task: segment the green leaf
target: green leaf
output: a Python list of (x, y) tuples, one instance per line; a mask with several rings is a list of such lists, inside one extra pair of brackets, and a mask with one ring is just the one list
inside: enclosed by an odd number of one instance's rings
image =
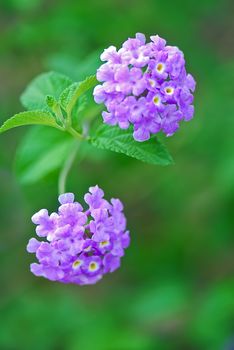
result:
[(122, 130), (116, 126), (103, 125), (98, 128), (95, 135), (89, 140), (93, 146), (102, 149), (107, 149), (119, 153), (123, 153), (129, 156), (137, 159), (151, 164), (166, 165), (173, 163), (173, 160), (166, 148), (156, 137), (152, 137), (150, 140), (143, 142), (138, 142), (133, 139), (132, 128), (126, 130)]
[(19, 147), (16, 155), (15, 168), (17, 176), (22, 184), (31, 184), (40, 180), (52, 172), (61, 168), (75, 145), (76, 141), (66, 133), (62, 133), (54, 129), (42, 127), (34, 127), (29, 130)]
[(0, 133), (2, 133), (13, 128), (21, 126), (30, 125), (45, 125), (57, 128), (61, 128), (59, 126), (52, 115), (44, 111), (36, 110), (32, 111), (30, 111), (22, 112), (17, 114), (5, 121), (5, 122), (0, 128)]
[(44, 109), (48, 110), (46, 99), (47, 95), (53, 96), (56, 99), (58, 99), (63, 90), (67, 88), (72, 82), (72, 80), (66, 76), (62, 74), (54, 72), (47, 72), (49, 73), (44, 73), (38, 76), (34, 79), (32, 81), (25, 90), (21, 96), (21, 102), (25, 108), (29, 110), (36, 109)]
[(72, 84), (62, 92), (59, 98), (59, 102), (64, 109), (69, 115), (71, 111), (75, 105), (80, 96), (82, 95), (97, 84), (97, 80), (95, 76), (96, 75), (94, 75), (85, 79), (84, 81)]

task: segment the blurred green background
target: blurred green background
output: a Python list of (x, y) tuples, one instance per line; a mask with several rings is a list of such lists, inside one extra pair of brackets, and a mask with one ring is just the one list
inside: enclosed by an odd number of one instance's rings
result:
[(119, 270), (107, 276), (98, 285), (83, 287), (55, 283), (33, 276), (28, 270), (33, 257), (26, 253), (25, 246), (35, 230), (29, 219), (33, 213), (43, 207), (56, 209), (58, 170), (35, 184), (21, 186), (14, 172), (14, 160), (17, 147), (29, 128), (20, 128), (0, 136), (0, 218), (1, 222), (0, 261), (1, 276), (0, 291), (0, 350), (7, 350), (64, 350), (152, 350), (197, 350), (233, 349), (234, 343), (234, 41), (234, 2), (224, 0), (175, 1), (154, 0), (74, 1), (70, 0), (0, 0), (0, 29), (1, 33), (0, 56), (0, 122), (22, 109), (18, 98), (29, 81), (39, 73), (53, 69), (78, 80), (95, 71), (99, 64), (98, 57), (103, 49), (112, 44), (118, 46), (128, 37), (140, 31), (148, 35), (157, 33), (184, 51), (188, 69), (198, 81), (195, 102), (196, 111), (194, 120), (183, 124), (177, 134), (165, 141), (175, 160), (175, 165), (164, 167), (151, 166), (117, 154), (99, 151), (74, 166), (68, 180), (68, 190), (73, 191), (80, 200), (89, 186), (97, 183), (105, 190), (107, 198), (118, 197), (124, 201), (132, 241)]

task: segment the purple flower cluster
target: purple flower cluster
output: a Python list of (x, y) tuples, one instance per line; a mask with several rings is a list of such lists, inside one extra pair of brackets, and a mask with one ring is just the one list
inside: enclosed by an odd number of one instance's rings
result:
[(39, 263), (35, 263), (31, 264), (31, 272), (38, 276), (42, 276), (50, 280), (66, 283), (73, 283), (82, 285), (87, 284), (93, 284), (100, 280), (104, 274), (115, 271), (120, 265), (120, 259), (124, 254), (124, 249), (128, 247), (130, 240), (129, 233), (126, 229), (126, 219), (123, 213), (123, 205), (119, 199), (111, 199), (111, 204), (103, 198), (104, 192), (97, 186), (89, 188), (89, 192), (84, 197), (85, 202), (87, 203), (89, 208), (85, 211), (79, 202), (74, 202), (74, 193), (68, 193), (59, 196), (60, 205), (58, 209), (58, 213), (53, 213), (49, 215), (47, 210), (43, 209), (36, 213), (32, 218), (33, 223), (37, 225), (36, 232), (39, 237), (46, 237), (47, 241), (39, 241), (35, 238), (31, 238), (27, 246), (28, 253), (35, 253)]
[(130, 38), (124, 42), (121, 49), (117, 51), (115, 46), (111, 46), (104, 51), (101, 56), (101, 60), (106, 62), (97, 70), (97, 79), (104, 84), (97, 85), (94, 90), (94, 98), (97, 103), (104, 103), (107, 109), (102, 115), (105, 123), (112, 125), (117, 125), (122, 129), (127, 129), (132, 123), (134, 127), (133, 137), (136, 141), (144, 141), (149, 139), (151, 135), (162, 131), (168, 136), (173, 135), (178, 128), (181, 120), (189, 121), (194, 115), (193, 98), (193, 94), (195, 87), (195, 81), (192, 75), (186, 73), (184, 55), (177, 47), (166, 45), (166, 41), (158, 36), (151, 36), (151, 42), (147, 43), (144, 34), (138, 33), (135, 38)]

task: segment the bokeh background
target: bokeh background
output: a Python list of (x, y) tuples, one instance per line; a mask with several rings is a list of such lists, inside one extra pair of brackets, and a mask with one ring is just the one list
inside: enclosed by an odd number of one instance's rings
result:
[(171, 1), (157, 0), (78, 0), (0, 0), (0, 7), (0, 122), (22, 109), (18, 98), (28, 82), (39, 73), (53, 69), (78, 80), (97, 69), (99, 52), (111, 44), (118, 46), (128, 37), (140, 31), (148, 35), (157, 33), (184, 51), (188, 70), (196, 77), (195, 119), (183, 124), (177, 134), (165, 141), (175, 160), (175, 165), (164, 167), (151, 166), (117, 154), (99, 151), (74, 166), (68, 180), (68, 190), (73, 191), (80, 200), (90, 184), (98, 183), (105, 191), (107, 197), (120, 197), (124, 202), (132, 239), (131, 245), (122, 261), (121, 269), (105, 277), (98, 285), (83, 287), (55, 283), (35, 277), (29, 272), (29, 265), (34, 259), (25, 252), (26, 243), (35, 231), (29, 219), (33, 213), (43, 207), (53, 210), (56, 206), (58, 170), (36, 183), (25, 185), (21, 184), (14, 172), (16, 150), (29, 128), (16, 129), (0, 137), (0, 275), (0, 350), (7, 350), (67, 350), (175, 350), (231, 350), (234, 346), (234, 59), (234, 2), (224, 0)]

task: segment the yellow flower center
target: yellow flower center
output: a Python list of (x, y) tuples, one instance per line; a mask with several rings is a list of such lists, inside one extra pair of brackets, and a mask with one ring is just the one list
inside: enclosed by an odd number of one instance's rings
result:
[(169, 87), (168, 86), (165, 90), (167, 94), (171, 95), (172, 93), (173, 95), (174, 89), (170, 87)]
[(110, 243), (107, 241), (103, 241), (101, 242), (100, 243), (100, 247), (104, 247), (108, 245)]
[(98, 266), (97, 263), (93, 262), (92, 261), (89, 265), (89, 270), (92, 271), (93, 271), (97, 270)]
[(158, 72), (162, 72), (164, 68), (164, 65), (162, 63), (158, 63), (157, 67), (156, 68)]
[(75, 262), (74, 260), (72, 267), (74, 268), (78, 268), (82, 263), (82, 261), (80, 260), (76, 260)]
[(160, 100), (159, 96), (155, 96), (153, 99), (153, 101), (155, 105), (159, 105), (160, 101)]

